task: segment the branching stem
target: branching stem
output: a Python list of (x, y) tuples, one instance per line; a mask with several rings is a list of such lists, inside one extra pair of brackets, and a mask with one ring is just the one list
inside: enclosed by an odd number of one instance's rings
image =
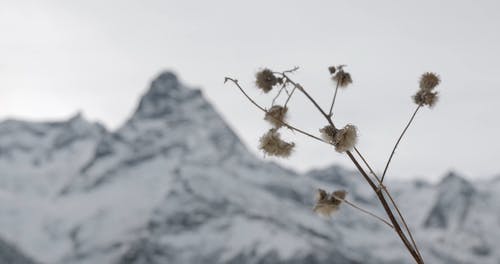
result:
[[(286, 86), (284, 83), (281, 88), (279, 90), (275, 97), (274, 97), (272, 101), (271, 106), (275, 106), (274, 105), (276, 101), (279, 97), (283, 90), (285, 90), (286, 92)], [(288, 97), (289, 96), (291, 96), (288, 93), (287, 91)]]
[[(387, 193), (399, 216), (402, 218), (401, 214), (390, 194), (382, 183), (378, 178), (366, 161), (361, 155), (357, 149), (354, 149), (362, 159), (376, 179), (379, 184), (378, 187), (368, 175), (350, 151), (346, 151), (345, 153), (354, 164), (360, 173), (376, 194), (392, 224), (391, 225), (402, 241), (414, 259), (419, 264), (425, 264), (417, 248), (410, 231), (405, 222), (404, 219), (402, 220), (409, 235), (411, 237), (412, 243), (408, 240), (399, 223), (396, 219), (382, 191), (382, 188), (386, 194)], [(285, 80), (283, 81), (291, 83), (294, 87), (294, 91), (296, 89), (302, 92), (324, 117), (335, 130), (336, 128), (331, 118), (331, 115), (326, 113), (308, 93), (300, 84), (296, 83), (285, 74), (288, 72), (292, 72), (298, 69), (297, 67), (291, 70), (279, 73)], [(267, 114), (267, 110), (255, 102), (244, 90), (239, 84), (237, 80), (227, 77), (226, 77), (224, 82), (231, 81), (235, 84), (251, 103)], [(309, 133), (292, 126), (280, 120), (283, 125), (293, 130), (320, 141), (331, 145), (331, 144)], [(354, 207), (373, 216), (372, 214), (358, 207)], [(412, 118), (414, 117), (419, 108), (418, 107)], [(383, 219), (376, 217), (377, 219), (385, 221)]]
[(288, 96), (288, 97), (284, 105), (284, 107), (286, 107), (291, 98), (294, 93), (296, 89), (295, 85), (291, 92)]
[[(389, 195), (392, 202), (397, 212), (404, 223), (406, 231), (408, 232), (411, 239), (412, 243), (409, 242), (401, 228), (385, 198), (380, 188), (375, 185), (368, 175), (360, 165), (350, 151), (346, 151), (346, 153), (351, 160), (355, 165), (365, 179), (376, 194), (382, 204), (394, 227), (394, 229), (406, 247), (417, 263), (422, 264), (424, 263), (420, 253), (418, 249), (411, 233), (404, 220), (400, 211), (395, 202), (390, 194)], [(289, 82), (298, 88), (313, 104), (317, 109), (326, 119), (331, 126), (336, 129), (330, 115), (326, 114), (322, 108), (318, 104), (301, 85), (296, 83), (289, 78), (285, 73), (282, 73), (282, 76)], [(364, 158), (362, 158), (366, 165), (368, 164)], [(387, 189), (384, 188), (385, 192), (388, 193)], [(378, 177), (373, 173), (374, 174), (378, 182)], [(418, 110), (418, 107), (414, 114), (415, 115)], [(382, 183), (382, 180), (379, 180), (380, 184)], [(368, 166), (370, 169), (372, 168)]]
[(333, 109), (336, 99), (339, 87), (339, 82), (337, 82), (334, 94), (330, 108), (329, 112), (329, 116), (332, 117), (333, 115)]
[[(234, 83), (250, 102), (259, 109), (265, 113), (269, 113), (268, 112), (265, 108), (261, 106), (251, 98), (239, 84), (237, 80), (229, 77), (225, 77), (225, 82), (230, 81)], [(318, 137), (313, 135), (310, 133), (295, 127), (289, 124), (288, 123), (278, 119), (274, 119), (279, 122), (284, 126), (292, 130), (300, 133), (307, 136), (324, 143), (331, 144)]]
[(379, 189), (383, 189), (384, 191), (387, 195), (388, 196), (391, 203), (395, 209), (409, 236), (415, 249), (421, 258), (422, 259), (423, 259), (411, 231), (410, 230), (408, 225), (393, 197), (387, 188), (381, 181), (374, 171), (360, 152), (356, 147), (354, 149), (357, 154), (363, 161), (371, 173), (377, 181), (379, 185)]
[[(278, 119), (275, 119), (280, 122), (286, 127), (292, 130), (292, 131), (296, 131), (302, 134), (327, 144), (332, 145), (330, 142), (325, 141), (322, 139), (302, 130), (295, 127), (289, 124), (288, 123)], [(230, 81), (234, 83), (239, 89), (250, 101), (253, 104), (259, 109), (266, 113), (267, 113), (267, 110), (261, 106), (248, 96), (248, 95), (244, 90), (239, 84), (237, 80), (232, 78), (226, 77), (224, 82)], [(364, 209), (363, 209), (348, 201), (335, 196), (335, 198), (339, 199), (344, 201), (351, 206), (379, 220), (380, 220), (389, 226), (394, 229), (394, 227), (388, 222), (382, 218)]]
[(342, 201), (354, 208), (364, 213), (381, 221), (387, 225), (391, 228), (394, 229), (393, 225), (391, 224), (386, 220), (381, 217), (376, 215), (377, 214), (372, 213), (369, 211), (360, 207), (353, 203), (347, 200), (334, 195), (331, 195), (337, 199)]
[(381, 183), (383, 183), (384, 179), (388, 169), (390, 163), (393, 157), (398, 146), (404, 135), (408, 129), (422, 105), (418, 105), (418, 106), (415, 110), (409, 121), (402, 132), (393, 148), (393, 149), (387, 162), (381, 179)]

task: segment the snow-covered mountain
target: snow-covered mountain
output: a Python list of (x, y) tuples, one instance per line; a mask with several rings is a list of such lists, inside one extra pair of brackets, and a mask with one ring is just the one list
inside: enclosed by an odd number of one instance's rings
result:
[[(312, 214), (314, 191), (319, 187), (330, 190), (341, 188), (349, 190), (348, 198), (359, 205), (383, 215), (374, 197), (356, 172), (335, 166), (302, 174), (291, 171), (252, 155), (198, 89), (185, 88), (173, 73), (164, 72), (155, 79), (128, 121), (116, 131), (108, 131), (101, 125), (86, 121), (80, 114), (64, 122), (36, 123), (10, 120), (0, 123), (0, 237), (15, 245), (38, 262), (51, 264), (118, 263), (122, 264), (173, 263), (413, 263), (394, 233), (385, 226), (345, 206), (330, 220)], [(414, 230), (427, 263), (500, 263), (500, 211), (498, 207), (500, 200), (500, 181), (470, 182), (455, 173), (450, 173), (436, 186), (421, 181), (395, 182), (389, 184)]]
[(0, 263), (5, 264), (35, 264), (35, 262), (31, 259), (26, 256), (15, 247), (8, 243), (2, 240), (0, 240)]

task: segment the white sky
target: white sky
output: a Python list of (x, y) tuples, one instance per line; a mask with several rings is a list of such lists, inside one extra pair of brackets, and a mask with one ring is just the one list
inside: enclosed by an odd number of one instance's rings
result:
[[(237, 77), (261, 103), (270, 102), (251, 85), (254, 72), (264, 65), (278, 70), (301, 65), (301, 70), (295, 77), (327, 108), (333, 89), (326, 68), (333, 64), (347, 64), (355, 85), (340, 94), (336, 106), (337, 124), (354, 123), (361, 129), (359, 147), (377, 170), (381, 171), (394, 142), (414, 108), (409, 97), (416, 91), (419, 75), (425, 71), (436, 71), (442, 76), (441, 99), (435, 110), (421, 110), (388, 171), (390, 177), (423, 177), (434, 180), (451, 168), (472, 177), (488, 177), (499, 173), (500, 127), (498, 123), (500, 88), (500, 21), (498, 1), (244, 1), (192, 1), (0, 0), (0, 119), (15, 118), (38, 120), (66, 118), (80, 110), (91, 120), (99, 120), (111, 128), (117, 128), (134, 110), (138, 99), (154, 76), (163, 69), (175, 70), (188, 85), (199, 86), (251, 149), (257, 153), (257, 139), (268, 127), (261, 115), (231, 86), (221, 84), (225, 75)], [(302, 170), (334, 163), (350, 165), (346, 158), (333, 152), (330, 148), (296, 135), (297, 151), (292, 158), (281, 163)], [(302, 98), (296, 97), (291, 102), (291, 122), (315, 133), (325, 123)]]

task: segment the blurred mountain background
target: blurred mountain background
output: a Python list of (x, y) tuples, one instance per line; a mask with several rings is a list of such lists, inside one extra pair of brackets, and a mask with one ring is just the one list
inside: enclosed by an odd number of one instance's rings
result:
[[(112, 131), (78, 114), (67, 120), (55, 122), (30, 122), (19, 120), (6, 120), (0, 123), (0, 257), (0, 263), (36, 263), (59, 264), (109, 263), (132, 264), (175, 263), (334, 263), (339, 264), (370, 263), (412, 263), (411, 259), (394, 233), (382, 224), (346, 206), (329, 220), (313, 214), (314, 194), (317, 188), (348, 190), (348, 199), (366, 208), (384, 215), (375, 198), (359, 175), (349, 168), (335, 165), (301, 174), (253, 155), (200, 91), (182, 84), (173, 72), (164, 72), (154, 79), (133, 113), (123, 125)], [(458, 172), (448, 172), (437, 184), (421, 180), (394, 180), (388, 184), (412, 227), (427, 263), (446, 264), (500, 264), (500, 209), (500, 178), (469, 181)]]

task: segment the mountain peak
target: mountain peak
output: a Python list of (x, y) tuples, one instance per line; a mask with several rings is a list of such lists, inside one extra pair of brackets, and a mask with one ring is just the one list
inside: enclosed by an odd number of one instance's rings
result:
[(152, 93), (160, 95), (161, 94), (166, 94), (171, 90), (178, 90), (180, 87), (179, 81), (175, 73), (174, 73), (170, 71), (164, 71), (159, 74), (151, 83), (151, 87), (148, 93)]
[(68, 122), (72, 122), (85, 120), (85, 116), (84, 118), (82, 111), (79, 110), (68, 119)]
[(136, 112), (134, 116), (142, 119), (163, 117), (174, 112), (178, 109), (178, 106), (191, 99), (200, 97), (201, 93), (198, 89), (190, 89), (180, 83), (177, 77), (173, 72), (166, 71), (159, 74), (151, 83), (150, 87), (141, 99)]
[(449, 192), (451, 187), (452, 189), (455, 185), (455, 189), (468, 189), (466, 190), (473, 188), (471, 183), (466, 179), (464, 177), (453, 171), (449, 171), (443, 178), (440, 182), (439, 185), (439, 189), (442, 189), (443, 192)]
[(476, 191), (472, 184), (465, 179), (454, 172), (449, 172), (438, 185), (438, 190), (437, 199), (424, 224), (427, 227), (439, 228), (444, 229), (452, 227), (459, 227), (465, 220), (472, 205)]

